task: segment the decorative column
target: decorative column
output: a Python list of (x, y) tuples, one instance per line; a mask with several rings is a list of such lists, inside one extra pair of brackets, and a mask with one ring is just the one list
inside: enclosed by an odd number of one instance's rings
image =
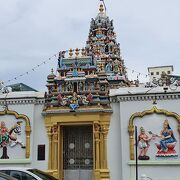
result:
[(49, 140), (49, 153), (48, 166), (48, 170), (52, 170), (52, 127), (50, 126), (48, 127), (47, 128), (47, 133)]
[(108, 125), (102, 125), (102, 131), (103, 137), (104, 151), (104, 156), (103, 161), (104, 159), (103, 164), (103, 169), (107, 169), (108, 168), (107, 165), (107, 139), (108, 129), (109, 131)]
[(58, 128), (55, 124), (55, 126), (53, 126), (53, 144), (54, 148), (53, 155), (53, 169), (56, 170), (57, 170), (57, 166), (58, 154)]
[(178, 131), (180, 135), (180, 121), (178, 125)]
[(100, 180), (109, 180), (110, 178), (108, 166), (107, 159), (107, 136), (109, 128), (109, 124), (102, 124), (101, 127), (101, 132), (100, 134), (101, 138), (101, 142), (100, 151), (102, 155), (101, 158), (100, 176)]
[(30, 126), (26, 126), (25, 130), (26, 136), (26, 156), (25, 154), (26, 158), (28, 158), (30, 157), (30, 139), (31, 127)]
[(63, 145), (62, 147), (63, 143), (63, 134), (61, 125), (58, 125), (58, 175), (57, 179), (61, 179), (59, 180), (63, 179)]
[(101, 130), (100, 135), (100, 168), (103, 169), (104, 167), (104, 138)]
[(129, 125), (128, 128), (129, 136), (130, 150), (130, 160), (134, 160), (134, 126), (133, 125)]
[(53, 127), (52, 133), (53, 131), (52, 138), (52, 164), (53, 174), (56, 178), (58, 175), (58, 127), (59, 126), (55, 125)]
[(94, 123), (94, 130), (95, 144), (95, 152), (96, 156), (95, 161), (95, 169), (99, 169), (100, 167), (100, 161), (98, 160), (100, 160), (99, 156), (100, 158), (99, 153), (100, 151), (99, 146), (100, 138), (99, 140), (99, 135), (100, 131), (99, 133), (100, 127), (100, 125), (96, 123), (95, 125)]
[(94, 171), (95, 175), (94, 180), (100, 180), (100, 170), (99, 172), (100, 166), (100, 145), (99, 147), (100, 138), (99, 140), (100, 134), (100, 125), (97, 123), (95, 123), (94, 126), (94, 131), (95, 147), (95, 173)]

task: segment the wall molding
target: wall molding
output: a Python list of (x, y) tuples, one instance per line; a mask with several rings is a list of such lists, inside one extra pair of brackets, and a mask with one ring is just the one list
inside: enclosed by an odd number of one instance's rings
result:
[(122, 95), (112, 96), (110, 99), (111, 103), (116, 103), (130, 101), (152, 101), (156, 99), (157, 100), (175, 100), (180, 99), (180, 93), (172, 94), (167, 94), (163, 93), (165, 94), (146, 94), (142, 95), (138, 94), (128, 95)]
[(5, 104), (10, 105), (14, 105), (29, 104), (40, 105), (45, 103), (45, 99), (43, 98), (39, 99), (29, 98), (22, 98), (24, 99), (20, 98), (22, 99), (16, 98), (13, 98), (9, 99), (5, 99), (7, 100), (3, 99), (0, 99), (0, 105), (5, 105)]
[[(143, 166), (170, 166), (168, 165), (180, 166), (180, 160), (155, 160), (151, 161), (153, 160), (143, 161), (138, 160), (138, 165)], [(130, 160), (132, 161), (128, 161), (128, 165), (133, 166), (137, 165), (136, 164), (136, 161)]]
[(32, 163), (31, 159), (0, 159), (0, 164), (28, 164)]

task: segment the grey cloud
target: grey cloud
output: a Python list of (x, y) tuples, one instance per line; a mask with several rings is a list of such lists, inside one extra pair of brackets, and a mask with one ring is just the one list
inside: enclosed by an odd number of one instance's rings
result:
[[(98, 12), (98, 0), (93, 0), (89, 1), (83, 0), (71, 0), (67, 1), (57, 0), (0, 0), (0, 64), (0, 80), (9, 79), (30, 69), (58, 51), (70, 48), (83, 47), (87, 39), (89, 28), (91, 18), (96, 16)], [(115, 31), (117, 32), (117, 38), (121, 45), (122, 56), (125, 60), (126, 66), (143, 73), (147, 73), (147, 67), (149, 66), (173, 64), (175, 67), (175, 73), (179, 74), (180, 68), (180, 54), (179, 50), (180, 44), (180, 26), (178, 22), (180, 18), (180, 12), (179, 10), (180, 4), (179, 0), (173, 0), (173, 2), (168, 0), (151, 0), (147, 1), (141, 0), (134, 1), (130, 0), (117, 0), (109, 1), (105, 0), (109, 17), (114, 20)], [(42, 67), (37, 71), (28, 76), (21, 78), (17, 81), (26, 83), (31, 86), (40, 90), (45, 89), (46, 77), (49, 73), (52, 67), (55, 69), (58, 61), (54, 60), (52, 62)], [(129, 77), (136, 78), (136, 74), (129, 73)]]

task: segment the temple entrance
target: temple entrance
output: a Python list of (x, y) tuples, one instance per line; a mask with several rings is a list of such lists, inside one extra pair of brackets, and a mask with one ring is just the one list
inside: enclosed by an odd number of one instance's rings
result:
[(82, 126), (64, 126), (63, 129), (63, 162), (64, 176), (64, 180), (92, 180), (93, 178), (93, 127), (89, 125), (86, 125)]

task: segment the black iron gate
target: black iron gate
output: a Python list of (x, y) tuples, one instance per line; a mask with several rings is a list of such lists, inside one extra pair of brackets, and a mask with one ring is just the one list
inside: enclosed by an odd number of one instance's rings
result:
[(63, 153), (64, 179), (67, 180), (92, 180), (93, 158), (93, 135), (92, 126), (65, 126), (63, 129)]

